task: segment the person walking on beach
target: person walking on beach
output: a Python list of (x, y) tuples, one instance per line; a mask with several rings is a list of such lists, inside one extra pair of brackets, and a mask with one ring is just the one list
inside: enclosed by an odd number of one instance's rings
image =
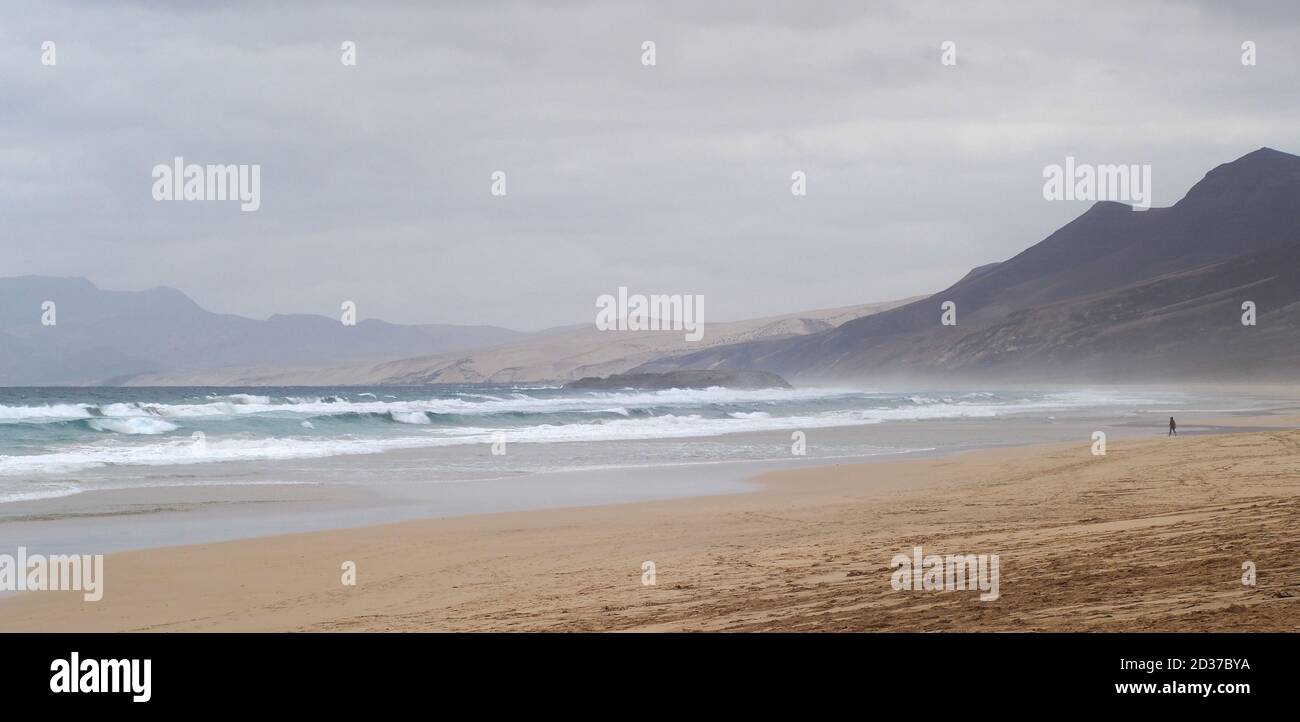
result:
[(1177, 435), (1177, 425), (1172, 415), (1169, 420), (1169, 431), (1168, 436)]

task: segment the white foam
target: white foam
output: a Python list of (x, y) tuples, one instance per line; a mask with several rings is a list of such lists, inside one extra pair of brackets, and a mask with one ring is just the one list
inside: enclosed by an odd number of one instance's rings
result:
[(21, 487), (0, 491), (0, 503), (8, 503), (66, 497), (74, 495), (82, 492), (81, 487), (74, 485), (40, 485), (35, 488)]
[(8, 406), (0, 405), (0, 422), (55, 422), (89, 418), (93, 415), (90, 410), (94, 406), (85, 404), (56, 404), (40, 406)]
[(135, 418), (97, 418), (89, 420), (87, 424), (93, 429), (99, 431), (107, 431), (131, 435), (154, 435), (168, 432), (177, 429), (176, 425), (162, 419), (142, 417)]
[[(89, 424), (94, 428), (130, 435), (160, 434), (178, 427), (166, 418), (237, 417), (270, 412), (311, 429), (303, 415), (326, 416), (350, 413), (385, 414), (404, 426), (400, 436), (276, 436), (261, 438), (225, 434), (208, 427), (204, 453), (196, 453), (189, 439), (143, 440), (102, 440), (59, 448), (39, 455), (0, 456), (0, 476), (86, 469), (109, 465), (156, 465), (309, 458), (379, 453), (392, 449), (492, 443), (497, 432), (505, 430), (512, 442), (553, 443), (704, 437), (738, 433), (866, 425), (906, 420), (983, 418), (1048, 409), (1056, 410), (1092, 406), (1169, 406), (1171, 399), (1090, 391), (1064, 392), (1036, 397), (993, 401), (991, 397), (969, 394), (955, 401), (916, 396), (925, 401), (899, 404), (900, 396), (827, 389), (737, 391), (724, 389), (672, 390), (655, 392), (594, 393), (558, 398), (534, 398), (519, 394), (509, 399), (469, 401), (460, 398), (364, 403), (310, 401), (266, 404), (253, 397), (241, 404), (226, 400), (198, 404), (146, 405), (126, 403), (105, 405)], [(492, 415), (510, 412), (600, 411), (618, 413), (636, 408), (656, 407), (656, 415), (595, 420), (583, 423), (501, 427)], [(1, 407), (0, 413), (91, 419), (90, 407), (68, 404), (42, 407)], [(483, 422), (470, 427), (431, 426), (426, 412), (482, 415)], [(710, 418), (699, 412), (714, 405), (761, 406), (769, 410), (732, 411), (724, 418)], [(787, 415), (777, 415), (785, 402), (815, 402), (791, 408)], [(835, 410), (816, 411), (823, 401), (835, 404)]]
[(236, 393), (223, 396), (210, 395), (205, 398), (212, 399), (228, 399), (230, 402), (238, 404), (271, 404), (270, 396), (257, 395), (242, 393)]
[[(272, 403), (269, 397), (247, 394), (233, 394), (223, 397), (211, 397), (210, 403), (174, 404), (111, 403), (98, 407), (86, 404), (62, 404), (42, 406), (0, 406), (0, 421), (39, 422), (101, 417), (118, 418), (153, 417), (178, 418), (234, 418), (258, 414), (296, 414), (306, 417), (354, 414), (421, 413), (471, 415), (490, 415), (515, 412), (548, 413), (579, 411), (599, 411), (645, 407), (694, 407), (710, 405), (778, 404), (811, 401), (872, 401), (872, 395), (849, 389), (778, 389), (738, 390), (715, 387), (707, 389), (673, 389), (658, 391), (596, 392), (560, 397), (533, 397), (519, 392), (505, 398), (485, 394), (459, 393), (457, 398), (398, 401), (347, 401), (331, 398), (284, 397), (288, 403)], [(1184, 402), (1178, 397), (1161, 398), (1085, 390), (1048, 394), (1036, 401), (1021, 399), (991, 405), (1005, 409), (1066, 406), (1151, 405), (1161, 406)], [(975, 391), (956, 400), (913, 394), (905, 397), (916, 407), (986, 405), (992, 394)]]
[(429, 417), (423, 412), (412, 412), (390, 411), (389, 415), (392, 420), (399, 423), (419, 425), (427, 425), (431, 423)]
[(581, 413), (594, 414), (615, 414), (626, 417), (630, 416), (631, 414), (630, 410), (624, 407), (614, 407), (612, 408), (603, 408), (583, 410)]

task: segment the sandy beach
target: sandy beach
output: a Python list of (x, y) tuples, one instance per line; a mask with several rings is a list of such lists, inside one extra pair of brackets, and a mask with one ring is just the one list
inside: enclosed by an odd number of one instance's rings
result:
[[(955, 455), (781, 470), (759, 476), (756, 491), (682, 499), (455, 517), (111, 554), (106, 558), (104, 600), (86, 604), (77, 592), (37, 592), (0, 599), (0, 629), (7, 631), (194, 631), (683, 630), (906, 631), (968, 630), (1247, 631), (1300, 630), (1300, 509), (1300, 418), (1276, 416), (1218, 419), (1221, 424), (1276, 429), (1112, 441), (1105, 456), (1093, 456), (1089, 442), (969, 451)], [(970, 591), (896, 591), (891, 588), (891, 559), (917, 546), (932, 554), (999, 554), (1000, 597), (986, 602)], [(1243, 562), (1255, 563), (1257, 585), (1242, 585)], [(341, 582), (345, 561), (356, 562), (356, 586)], [(654, 563), (655, 584), (643, 584), (643, 563)]]

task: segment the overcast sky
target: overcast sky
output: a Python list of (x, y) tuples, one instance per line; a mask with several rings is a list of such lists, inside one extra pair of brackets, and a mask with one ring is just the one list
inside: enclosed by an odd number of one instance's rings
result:
[[(1249, 11), (1214, 2), (664, 2), (651, 2), (235, 3), (232, 9), (177, 10), (172, 3), (6, 3), (0, 30), (0, 275), (85, 276), (103, 288), (137, 290), (163, 285), (179, 288), (208, 309), (257, 317), (296, 311), (338, 316), (341, 301), (356, 301), (360, 315), (398, 322), (490, 323), (524, 330), (593, 320), (596, 297), (627, 285), (632, 292), (705, 294), (707, 319), (725, 320), (938, 292), (976, 265), (1010, 257), (1087, 209), (1088, 203), (1044, 201), (1042, 168), (1072, 155), (1082, 163), (1151, 163), (1155, 206), (1172, 204), (1209, 169), (1262, 146), (1300, 153), (1300, 2), (1252, 3)], [(236, 203), (153, 201), (151, 169), (176, 155), (189, 162), (261, 164), (261, 209), (243, 214)], [(491, 196), (491, 173), (506, 172), (508, 196)], [(357, 66), (339, 62), (344, 40), (357, 42)], [(1242, 66), (1241, 43), (1257, 43), (1258, 65)], [(795, 170), (807, 173), (807, 197), (789, 192)], [(957, 66), (942, 66), (940, 45), (956, 42)], [(57, 66), (41, 65), (41, 44), (56, 42)], [(656, 42), (656, 66), (640, 63), (645, 40)]]

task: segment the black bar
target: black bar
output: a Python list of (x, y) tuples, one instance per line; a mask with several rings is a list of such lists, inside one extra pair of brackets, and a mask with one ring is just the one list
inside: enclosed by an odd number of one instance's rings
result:
[[(1069, 634), (883, 633), (822, 635), (366, 634), (2, 634), (0, 673), (6, 702), (34, 704), (45, 710), (116, 707), (128, 711), (249, 710), (271, 704), (336, 710), (382, 697), (385, 704), (433, 705), (449, 715), (452, 702), (490, 707), (530, 700), (552, 704), (561, 696), (576, 710), (605, 694), (626, 695), (629, 705), (667, 711), (694, 694), (731, 699), (738, 706), (764, 699), (804, 698), (812, 703), (876, 704), (894, 700), (921, 713), (964, 714), (1050, 706), (1055, 713), (1071, 709), (1192, 708), (1226, 704), (1241, 710), (1294, 698), (1296, 636), (1283, 634)], [(51, 692), (52, 664), (75, 653), (81, 659), (150, 659), (149, 702), (134, 702), (132, 693)], [(1116, 684), (1154, 684), (1157, 691), (1169, 684), (1249, 685), (1232, 690), (1118, 693)]]

